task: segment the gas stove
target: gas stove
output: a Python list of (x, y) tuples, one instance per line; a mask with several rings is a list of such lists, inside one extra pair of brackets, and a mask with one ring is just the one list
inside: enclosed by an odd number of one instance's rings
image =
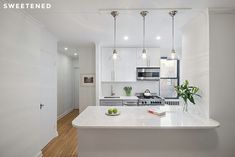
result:
[(151, 96), (146, 97), (143, 93), (137, 93), (136, 95), (138, 98), (138, 105), (141, 106), (151, 106), (164, 105), (165, 103), (165, 102), (164, 98), (163, 98), (159, 96), (155, 93), (151, 93)]

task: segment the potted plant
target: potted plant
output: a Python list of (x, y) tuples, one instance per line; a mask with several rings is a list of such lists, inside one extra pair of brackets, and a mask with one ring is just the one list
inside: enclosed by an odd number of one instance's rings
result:
[(124, 90), (126, 94), (126, 96), (130, 96), (131, 95), (132, 87), (131, 86), (129, 87), (124, 87)]
[(187, 80), (185, 80), (182, 85), (178, 86), (175, 86), (175, 89), (179, 97), (181, 97), (183, 99), (184, 103), (183, 111), (186, 111), (187, 113), (188, 109), (188, 101), (192, 103), (193, 104), (195, 104), (194, 96), (198, 96), (201, 97), (199, 96), (201, 95), (197, 94), (199, 90), (199, 88), (194, 86), (190, 86), (189, 83), (189, 81)]

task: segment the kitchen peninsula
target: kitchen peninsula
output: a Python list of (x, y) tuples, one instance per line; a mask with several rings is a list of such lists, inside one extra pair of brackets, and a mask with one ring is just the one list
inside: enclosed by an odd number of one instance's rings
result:
[[(212, 150), (214, 146), (209, 146), (205, 143), (203, 141), (207, 139), (216, 140), (216, 133), (212, 130), (220, 125), (217, 121), (210, 119), (206, 119), (196, 115), (182, 111), (180, 107), (173, 107), (169, 106), (155, 107), (144, 106), (130, 107), (124, 106), (118, 108), (121, 113), (119, 116), (107, 116), (105, 113), (109, 107), (99, 106), (90, 106), (77, 117), (71, 124), (78, 129), (78, 144), (79, 142), (78, 151), (79, 157), (104, 157), (108, 156), (117, 157), (155, 157), (159, 155), (170, 157), (173, 153), (186, 148), (190, 148), (189, 155), (191, 151), (201, 153), (196, 151), (199, 148), (191, 148), (192, 143), (198, 143), (198, 147), (210, 147)], [(166, 111), (166, 115), (161, 117), (146, 112), (150, 108), (155, 108)], [(198, 138), (192, 137), (196, 134)]]

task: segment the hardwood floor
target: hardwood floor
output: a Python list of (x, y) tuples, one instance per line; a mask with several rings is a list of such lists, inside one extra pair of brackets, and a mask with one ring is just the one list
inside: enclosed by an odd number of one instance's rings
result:
[(77, 129), (73, 128), (72, 124), (71, 123), (74, 118), (78, 116), (79, 112), (78, 110), (74, 110), (68, 114), (59, 120), (58, 120), (57, 124), (57, 128), (59, 136), (53, 139), (47, 146), (43, 148), (42, 153), (43, 153), (43, 157), (77, 157)]

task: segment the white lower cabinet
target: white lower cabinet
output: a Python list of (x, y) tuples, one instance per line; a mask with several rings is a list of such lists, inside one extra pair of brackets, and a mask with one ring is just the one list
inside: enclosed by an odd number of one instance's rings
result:
[(100, 106), (122, 106), (123, 104), (122, 100), (100, 100)]
[(100, 100), (100, 106), (136, 106), (138, 105), (138, 101), (137, 99), (135, 100), (130, 100), (122, 99), (120, 100)]

